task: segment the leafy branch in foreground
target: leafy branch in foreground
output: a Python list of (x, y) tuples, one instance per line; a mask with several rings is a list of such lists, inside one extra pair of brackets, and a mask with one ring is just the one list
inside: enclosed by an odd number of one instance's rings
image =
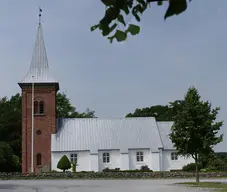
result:
[[(163, 2), (168, 2), (169, 4), (168, 8), (165, 14), (164, 19), (166, 19), (171, 16), (179, 14), (183, 12), (187, 9), (187, 2), (192, 0), (100, 0), (106, 7), (105, 15), (99, 22), (99, 23), (91, 27), (91, 31), (98, 29), (102, 31), (102, 35), (107, 37), (110, 41), (111, 44), (115, 38), (119, 42), (126, 40), (128, 34), (135, 35), (139, 34), (140, 30), (140, 26), (130, 23), (130, 24), (124, 20), (128, 16), (135, 18), (137, 22), (141, 22), (141, 17), (144, 12), (147, 8), (151, 6), (151, 3), (156, 3), (160, 6), (163, 5)], [(124, 29), (120, 30), (120, 26), (123, 26)], [(114, 33), (111, 35), (109, 34)]]

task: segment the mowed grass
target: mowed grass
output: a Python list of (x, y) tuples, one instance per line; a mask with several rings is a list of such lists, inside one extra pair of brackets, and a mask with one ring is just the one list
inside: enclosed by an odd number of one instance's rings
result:
[(203, 188), (212, 189), (212, 191), (223, 192), (227, 192), (227, 185), (226, 183), (216, 182), (198, 182), (200, 183), (192, 182), (185, 182), (183, 183), (178, 183), (176, 184), (183, 185), (184, 185), (192, 187)]

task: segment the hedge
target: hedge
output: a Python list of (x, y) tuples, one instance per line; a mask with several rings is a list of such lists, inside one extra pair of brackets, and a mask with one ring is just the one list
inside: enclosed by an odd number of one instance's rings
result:
[[(152, 179), (157, 178), (155, 179), (170, 178), (176, 178), (180, 179), (196, 177), (194, 172), (140, 172), (125, 172), (121, 171), (119, 172), (79, 172), (75, 173), (67, 172), (66, 173), (58, 172), (45, 173), (37, 174), (32, 174), (10, 173), (0, 173), (0, 180), (8, 180), (31, 179), (35, 180), (40, 179)], [(200, 177), (208, 178), (227, 177), (227, 172), (211, 172), (207, 173), (200, 173)]]

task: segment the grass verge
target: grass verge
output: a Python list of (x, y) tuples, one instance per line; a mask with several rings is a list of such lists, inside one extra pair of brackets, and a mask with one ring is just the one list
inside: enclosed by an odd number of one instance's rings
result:
[(182, 183), (176, 183), (179, 185), (185, 185), (191, 187), (204, 188), (208, 189), (212, 189), (212, 191), (223, 192), (227, 192), (227, 183), (215, 182), (198, 182), (200, 183), (192, 182), (186, 182)]

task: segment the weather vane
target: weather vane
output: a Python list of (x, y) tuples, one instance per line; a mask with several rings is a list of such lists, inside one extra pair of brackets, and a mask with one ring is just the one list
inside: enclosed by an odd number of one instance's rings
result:
[(41, 16), (42, 10), (39, 6), (39, 24), (41, 24), (41, 18), (42, 14)]

